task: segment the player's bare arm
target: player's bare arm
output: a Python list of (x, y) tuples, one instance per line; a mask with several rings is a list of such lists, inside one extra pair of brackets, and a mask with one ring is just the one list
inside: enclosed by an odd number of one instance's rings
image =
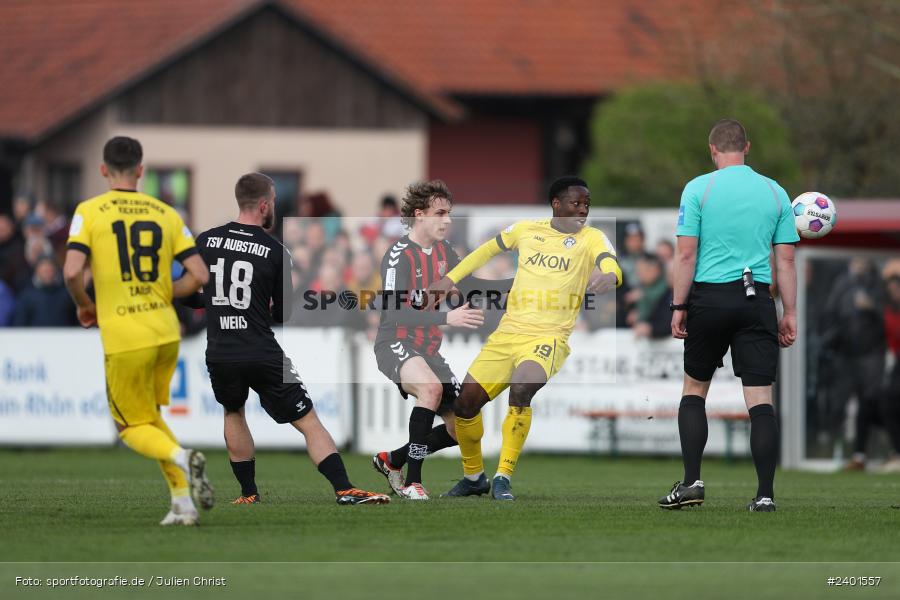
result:
[[(698, 238), (691, 236), (678, 236), (676, 250), (676, 257), (674, 262), (673, 305), (682, 305), (687, 303), (695, 272)], [(686, 328), (687, 314), (686, 310), (674, 310), (672, 320), (672, 336), (678, 339), (685, 339), (688, 334)]]
[(97, 324), (96, 307), (86, 292), (84, 281), (84, 273), (88, 257), (83, 251), (71, 249), (67, 251), (63, 272), (65, 285), (76, 306), (78, 320), (83, 327), (87, 328)]
[(173, 283), (173, 298), (181, 298), (189, 296), (197, 291), (209, 281), (209, 272), (202, 258), (199, 254), (195, 254), (186, 258), (182, 263), (185, 269), (185, 274), (179, 279)]
[(780, 347), (789, 347), (795, 342), (797, 334), (796, 306), (797, 296), (797, 290), (796, 269), (794, 260), (795, 248), (793, 244), (778, 244), (774, 247), (776, 267), (776, 277), (781, 296), (784, 312), (782, 317), (778, 324), (778, 334)]

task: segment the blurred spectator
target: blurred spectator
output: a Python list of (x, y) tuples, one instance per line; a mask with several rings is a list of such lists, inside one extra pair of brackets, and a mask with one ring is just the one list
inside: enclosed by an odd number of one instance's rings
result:
[(32, 211), (30, 198), (23, 196), (18, 196), (13, 203), (13, 218), (17, 226), (21, 229), (24, 225), (24, 221)]
[(17, 302), (13, 321), (13, 325), (19, 327), (52, 327), (69, 326), (77, 324), (75, 316), (75, 308), (71, 301), (68, 293), (63, 285), (60, 270), (54, 258), (48, 255), (38, 259), (35, 265), (34, 274), (32, 285), (21, 294)]
[(27, 270), (25, 262), (23, 241), (17, 233), (15, 225), (10, 217), (6, 215), (0, 215), (0, 280), (4, 281), (10, 288), (15, 287), (19, 281), (23, 272)]
[(44, 221), (36, 214), (32, 214), (27, 217), (24, 222), (23, 232), (24, 236), (24, 251), (25, 265), (28, 270), (24, 273), (20, 273), (16, 286), (16, 290), (20, 291), (28, 286), (30, 277), (39, 259), (45, 256), (53, 254), (53, 248), (49, 241), (44, 234)]
[(635, 286), (636, 278), (637, 261), (645, 252), (645, 242), (643, 230), (639, 222), (630, 222), (625, 227), (625, 236), (623, 242), (623, 248), (624, 252), (619, 252), (617, 258), (626, 281), (630, 286)]
[(308, 289), (315, 292), (318, 303), (317, 308), (307, 310), (305, 301), (301, 298), (299, 304), (294, 307), (291, 324), (310, 327), (342, 327), (363, 330), (365, 321), (361, 311), (344, 307), (336, 301), (328, 303), (326, 293), (331, 292), (336, 297), (346, 291), (342, 281), (341, 271), (332, 264), (323, 263), (316, 278)]
[(391, 240), (397, 239), (405, 235), (406, 230), (401, 220), (399, 206), (396, 198), (392, 195), (386, 195), (382, 198), (379, 213), (379, 217), (381, 221), (381, 234)]
[(341, 213), (335, 208), (326, 192), (318, 192), (301, 198), (299, 214), (301, 217), (310, 218), (321, 224), (325, 236), (325, 240), (331, 241), (341, 228)]
[(657, 256), (647, 253), (638, 259), (636, 267), (637, 284), (641, 292), (632, 319), (632, 327), (636, 337), (655, 338), (668, 337), (671, 333), (671, 313), (669, 309), (669, 304), (672, 299), (672, 289), (666, 280), (663, 265)]
[(823, 346), (831, 351), (845, 376), (837, 378), (831, 391), (837, 402), (845, 406), (851, 395), (857, 398), (856, 433), (853, 458), (847, 465), (847, 470), (864, 470), (869, 432), (873, 424), (878, 421), (878, 404), (885, 367), (885, 336), (883, 307), (880, 292), (881, 282), (873, 263), (865, 258), (856, 257), (850, 260), (849, 269), (836, 280), (824, 308), (825, 322), (831, 326), (823, 335)]
[(11, 287), (4, 281), (0, 278), (0, 327), (6, 327), (11, 325), (13, 319), (15, 307), (15, 298)]
[(664, 239), (659, 241), (656, 246), (655, 253), (664, 266), (668, 267), (670, 265), (674, 258), (675, 251), (674, 244), (669, 240)]
[(381, 290), (381, 282), (379, 273), (375, 271), (372, 257), (366, 252), (358, 252), (353, 257), (349, 272), (349, 276), (346, 280), (348, 289), (359, 296), (362, 290), (369, 290), (375, 292)]
[(44, 234), (50, 242), (53, 247), (54, 254), (60, 263), (64, 262), (65, 248), (68, 237), (68, 228), (69, 222), (66, 216), (55, 204), (49, 203), (42, 203), (43, 207), (42, 215), (45, 223)]
[(884, 312), (885, 334), (889, 352), (888, 356), (892, 364), (883, 395), (882, 400), (882, 420), (891, 440), (892, 448), (892, 454), (888, 461), (882, 466), (882, 471), (892, 473), (900, 472), (900, 272), (895, 273), (890, 269), (885, 269), (888, 276), (886, 282), (886, 299)]
[(302, 220), (292, 217), (284, 219), (282, 223), (282, 240), (284, 245), (288, 248), (292, 248), (297, 244), (302, 242), (303, 236)]
[(323, 223), (318, 220), (306, 221), (304, 245), (309, 249), (311, 256), (311, 261), (312, 269), (317, 272), (321, 262), (323, 252), (325, 248), (327, 239), (325, 229)]

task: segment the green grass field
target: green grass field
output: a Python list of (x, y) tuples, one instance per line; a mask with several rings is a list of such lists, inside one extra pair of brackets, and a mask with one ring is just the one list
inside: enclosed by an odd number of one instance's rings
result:
[[(378, 506), (338, 507), (327, 484), (302, 453), (261, 453), (256, 463), (263, 504), (235, 507), (227, 503), (239, 492), (223, 453), (208, 453), (219, 502), (198, 528), (160, 528), (157, 523), (167, 510), (167, 492), (155, 464), (123, 450), (0, 451), (0, 521), (2, 525), (0, 597), (217, 597), (239, 597), (252, 590), (304, 597), (381, 597), (394, 594), (399, 581), (428, 587), (428, 598), (491, 597), (497, 598), (568, 597), (591, 591), (590, 597), (778, 598), (859, 595), (900, 598), (900, 511), (889, 508), (900, 501), (900, 476), (779, 472), (777, 479), (777, 514), (748, 514), (743, 507), (755, 492), (755, 474), (750, 463), (727, 464), (710, 460), (704, 469), (708, 500), (702, 508), (671, 512), (659, 510), (653, 504), (681, 474), (680, 461), (525, 455), (514, 480), (517, 502), (500, 504), (485, 497)], [(228, 588), (58, 588), (14, 586), (16, 576), (60, 577), (103, 573), (145, 577), (160, 575), (227, 577)], [(426, 485), (435, 496), (451, 486), (461, 467), (456, 459), (430, 458), (425, 467)], [(355, 485), (386, 491), (386, 482), (372, 470), (367, 456), (344, 457)], [(826, 576), (883, 576), (879, 587), (826, 587)]]

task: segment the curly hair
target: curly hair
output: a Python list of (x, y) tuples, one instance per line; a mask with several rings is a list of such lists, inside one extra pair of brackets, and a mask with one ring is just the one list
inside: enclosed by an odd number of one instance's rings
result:
[(410, 185), (405, 192), (400, 210), (402, 223), (407, 227), (411, 227), (415, 221), (415, 210), (419, 210), (426, 211), (431, 205), (434, 199), (439, 198), (444, 198), (452, 204), (453, 200), (452, 194), (446, 184), (441, 180), (431, 180), (433, 181), (419, 182)]

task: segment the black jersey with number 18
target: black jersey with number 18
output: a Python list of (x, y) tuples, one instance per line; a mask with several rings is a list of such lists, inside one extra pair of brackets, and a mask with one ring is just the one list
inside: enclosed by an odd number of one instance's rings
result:
[(284, 246), (260, 227), (232, 222), (209, 230), (197, 236), (197, 246), (210, 271), (210, 277), (202, 292), (208, 317), (206, 361), (217, 362), (248, 361), (282, 356), (283, 352), (275, 338), (272, 328), (273, 323), (280, 323), (289, 318), (291, 305), (283, 299), (285, 281), (290, 286), (291, 258)]

